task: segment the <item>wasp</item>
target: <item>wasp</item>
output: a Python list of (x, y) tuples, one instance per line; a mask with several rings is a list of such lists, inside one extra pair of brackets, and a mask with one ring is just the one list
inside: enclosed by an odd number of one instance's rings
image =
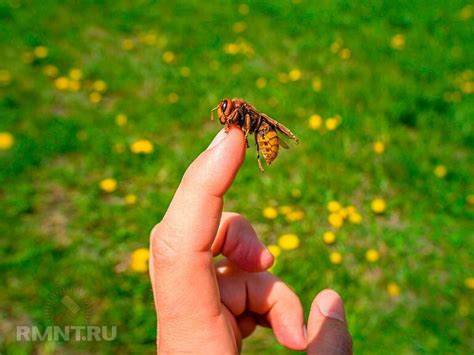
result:
[(218, 117), (221, 124), (225, 125), (225, 131), (227, 132), (232, 124), (241, 128), (245, 136), (247, 148), (249, 147), (247, 136), (254, 133), (257, 153), (257, 160), (260, 171), (264, 172), (262, 164), (260, 160), (260, 152), (261, 152), (268, 166), (276, 159), (279, 149), (279, 145), (288, 150), (288, 145), (278, 136), (277, 132), (283, 133), (284, 135), (298, 143), (299, 139), (286, 127), (264, 113), (258, 112), (252, 105), (241, 99), (233, 98), (235, 99), (224, 98), (216, 107), (211, 110), (211, 121), (214, 117), (213, 112), (217, 110)]

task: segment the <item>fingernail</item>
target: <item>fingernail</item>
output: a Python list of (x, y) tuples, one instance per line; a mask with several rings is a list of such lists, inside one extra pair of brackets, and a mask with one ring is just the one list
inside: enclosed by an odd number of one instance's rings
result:
[(207, 149), (205, 150), (209, 150), (216, 146), (221, 142), (222, 142), (227, 135), (227, 134), (223, 128), (214, 138), (211, 142)]
[(263, 265), (269, 268), (273, 265), (274, 261), (274, 257), (272, 253), (267, 249), (265, 248), (262, 253), (262, 261)]
[(339, 295), (335, 291), (331, 290), (323, 290), (317, 297), (317, 304), (320, 311), (324, 316), (339, 320), (344, 323), (346, 323), (344, 309), (342, 301)]

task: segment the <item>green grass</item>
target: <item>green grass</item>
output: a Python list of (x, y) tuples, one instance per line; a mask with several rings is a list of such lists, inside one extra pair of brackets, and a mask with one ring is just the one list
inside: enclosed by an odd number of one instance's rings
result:
[[(357, 354), (470, 353), (474, 351), (474, 293), (464, 285), (467, 277), (474, 277), (474, 207), (466, 199), (474, 190), (474, 103), (472, 93), (474, 45), (472, 8), (464, 1), (384, 1), (363, 5), (350, 1), (248, 2), (248, 14), (239, 13), (240, 3), (189, 1), (166, 2), (140, 1), (130, 5), (126, 1), (24, 2), (0, 1), (0, 69), (11, 73), (11, 80), (0, 80), (0, 131), (10, 132), (16, 140), (11, 150), (0, 151), (0, 266), (2, 282), (0, 321), (2, 353), (65, 352), (77, 349), (87, 352), (154, 352), (155, 319), (148, 277), (120, 267), (134, 249), (147, 246), (149, 231), (163, 214), (186, 167), (220, 129), (219, 123), (209, 121), (209, 111), (223, 97), (242, 97), (292, 129), (302, 142), (281, 154), (263, 176), (257, 169), (253, 147), (226, 199), (226, 209), (246, 215), (266, 243), (276, 243), (281, 233), (297, 233), (301, 242), (299, 249), (282, 253), (273, 271), (300, 294), (306, 312), (316, 292), (328, 286), (342, 294)], [(21, 324), (49, 325), (48, 303), (57, 292), (81, 293), (92, 311), (88, 322), (120, 326), (114, 342), (51, 343), (16, 343), (15, 326)], [(364, 218), (360, 225), (346, 223), (337, 232), (337, 244), (326, 247), (321, 236), (329, 227), (326, 206), (331, 199), (356, 206)], [(82, 87), (78, 92), (59, 91), (42, 71), (46, 64), (55, 65), (63, 76), (74, 66), (83, 72)], [(245, 344), (245, 352), (286, 352), (267, 331), (260, 331)], [(268, 221), (261, 213), (266, 206), (296, 206), (306, 214), (302, 221), (289, 222), (282, 216)], [(339, 114), (343, 123), (334, 131), (308, 129), (308, 119), (314, 113), (326, 118)], [(108, 87), (101, 102), (94, 104), (88, 100), (91, 82), (104, 79)], [(155, 150), (149, 155), (131, 154), (128, 145), (140, 138), (151, 140)], [(377, 216), (370, 211), (370, 201), (380, 196), (388, 203), (385, 214)], [(118, 189), (110, 194), (100, 192), (99, 181), (111, 177), (118, 181)], [(243, 43), (247, 53), (227, 54), (224, 49), (228, 43)], [(350, 58), (344, 60), (330, 49), (334, 42), (350, 50)], [(47, 46), (47, 58), (27, 60), (36, 46)], [(300, 80), (281, 82), (281, 75), (297, 68), (302, 72)], [(391, 47), (391, 37), (402, 33), (406, 44), (400, 51)], [(380, 250), (380, 260), (372, 264), (364, 258), (368, 248)], [(328, 254), (338, 250), (344, 258), (341, 265), (330, 264)], [(400, 287), (400, 297), (389, 297), (386, 287), (392, 281)], [(372, 143), (382, 139), (387, 149), (380, 156), (373, 152)], [(122, 198), (128, 193), (138, 196), (137, 205), (126, 206)], [(114, 119), (119, 112), (128, 115), (127, 126), (117, 126)], [(432, 171), (439, 164), (446, 166), (448, 174), (438, 179)], [(140, 40), (144, 33), (156, 34), (157, 42), (150, 45)], [(165, 51), (172, 51), (177, 58), (169, 65), (162, 60)], [(122, 48), (123, 39), (132, 39), (136, 45), (130, 51)], [(235, 22), (244, 22), (247, 28), (241, 33), (233, 32)], [(312, 83), (316, 77), (323, 83), (320, 91), (313, 90)], [(190, 67), (190, 77), (179, 75), (182, 66)], [(265, 78), (268, 84), (259, 90), (256, 79)], [(179, 101), (170, 104), (169, 94), (176, 93)]]

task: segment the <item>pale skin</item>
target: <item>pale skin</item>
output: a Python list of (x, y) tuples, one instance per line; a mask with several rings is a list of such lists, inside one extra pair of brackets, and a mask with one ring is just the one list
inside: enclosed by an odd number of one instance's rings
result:
[[(150, 239), (150, 274), (158, 320), (157, 327), (157, 353), (231, 354), (240, 353), (243, 339), (251, 335), (257, 325), (270, 326), (276, 338), (282, 345), (294, 350), (305, 350), (310, 354), (352, 354), (352, 345), (346, 322), (342, 300), (334, 290), (323, 290), (314, 298), (306, 326), (302, 307), (298, 296), (282, 281), (266, 270), (273, 264), (273, 256), (260, 241), (248, 220), (237, 213), (223, 212), (223, 197), (231, 185), (245, 157), (245, 138), (241, 130), (233, 127), (226, 133), (222, 130), (203, 153), (189, 166), (162, 221), (153, 228)], [(220, 254), (224, 257), (216, 263), (213, 257)]]

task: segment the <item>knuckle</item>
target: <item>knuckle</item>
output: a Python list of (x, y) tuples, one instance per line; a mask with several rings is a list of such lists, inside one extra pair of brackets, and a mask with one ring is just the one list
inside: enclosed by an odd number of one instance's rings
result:
[(170, 226), (165, 222), (167, 221), (163, 220), (154, 226), (150, 234), (150, 249), (153, 255), (153, 258), (156, 264), (161, 265), (171, 264), (176, 261), (179, 254), (177, 248), (172, 241), (174, 238), (174, 234)]

